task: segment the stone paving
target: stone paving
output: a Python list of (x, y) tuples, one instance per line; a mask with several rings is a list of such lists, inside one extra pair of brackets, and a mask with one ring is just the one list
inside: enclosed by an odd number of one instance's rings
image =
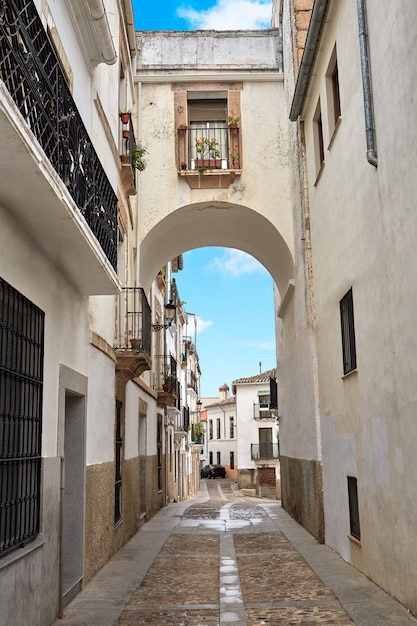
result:
[(371, 626), (417, 626), (417, 621), (401, 605), (327, 547), (318, 543), (284, 511), (278, 501), (244, 495), (233, 481), (219, 479), (202, 481), (200, 495), (192, 502), (172, 503), (157, 513), (115, 556), (65, 609), (62, 618), (54, 622), (54, 626), (289, 626), (342, 625)]
[[(148, 625), (218, 626), (225, 624), (271, 625), (300, 624), (354, 624), (332, 591), (322, 582), (283, 534), (277, 528), (264, 532), (262, 522), (271, 520), (258, 499), (239, 497), (230, 487), (230, 482), (207, 481), (210, 498), (209, 502), (192, 505), (182, 516), (182, 521), (168, 539), (137, 590), (131, 597), (118, 622), (120, 626)], [(229, 553), (225, 561), (221, 551), (221, 534), (231, 533), (234, 554)]]

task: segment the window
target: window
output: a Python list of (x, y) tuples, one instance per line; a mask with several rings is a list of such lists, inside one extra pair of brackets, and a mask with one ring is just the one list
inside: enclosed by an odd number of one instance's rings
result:
[(356, 356), (355, 335), (354, 321), (353, 302), (352, 288), (345, 295), (340, 302), (341, 327), (343, 359), (343, 367), (344, 375), (357, 368)]
[(349, 476), (347, 477), (348, 489), (349, 508), (350, 526), (350, 534), (356, 539), (360, 540), (360, 531), (359, 512), (358, 499), (357, 482), (357, 478)]
[(230, 469), (234, 469), (234, 451), (230, 451)]
[(220, 466), (221, 462), (221, 454), (218, 450), (217, 455), (217, 464), (219, 464)]
[(220, 439), (221, 437), (221, 419), (219, 418), (217, 418), (216, 423), (217, 439)]
[(313, 120), (313, 128), (314, 148), (315, 160), (316, 174), (316, 178), (319, 174), (325, 159), (324, 156), (323, 128), (321, 108), (320, 100), (319, 100)]
[(115, 524), (121, 521), (121, 500), (122, 478), (122, 406), (123, 408), (122, 402), (116, 399), (116, 421), (115, 444), (115, 511), (114, 520)]
[(161, 491), (163, 487), (162, 482), (162, 416), (158, 414), (157, 429), (157, 471), (158, 491)]
[(216, 169), (227, 169), (227, 157), (228, 153), (227, 144), (227, 97), (204, 99), (205, 93), (193, 93), (188, 95), (188, 116), (190, 132), (189, 137), (189, 147), (191, 162), (191, 169), (197, 169), (201, 167), (208, 167)]
[(209, 420), (209, 439), (212, 440), (213, 438), (213, 420)]
[(329, 134), (331, 138), (337, 123), (341, 115), (340, 92), (338, 66), (336, 48), (333, 51), (326, 75), (327, 106), (328, 110), (328, 118)]
[(213, 463), (213, 453), (211, 450), (209, 453), (209, 464), (212, 465)]
[(235, 429), (234, 416), (230, 416), (229, 423), (229, 435), (232, 440), (235, 436)]
[(0, 555), (10, 550), (38, 534), (40, 525), (41, 471), (41, 445), (43, 385), (44, 329), (44, 313), (6, 282), (0, 279), (0, 459), (1, 463), (0, 486)]

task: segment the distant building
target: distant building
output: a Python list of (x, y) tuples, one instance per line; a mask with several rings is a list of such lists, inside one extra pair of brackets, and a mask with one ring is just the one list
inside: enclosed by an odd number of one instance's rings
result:
[(207, 464), (220, 464), (224, 466), (226, 470), (226, 474), (228, 478), (237, 478), (237, 430), (236, 397), (229, 397), (229, 387), (225, 384), (219, 388), (219, 397), (218, 401), (205, 405), (207, 435)]
[(236, 398), (237, 427), (238, 467), (238, 483), (240, 488), (255, 489), (258, 495), (267, 495), (271, 497), (280, 497), (279, 444), (276, 368), (254, 376), (235, 380), (231, 386)]

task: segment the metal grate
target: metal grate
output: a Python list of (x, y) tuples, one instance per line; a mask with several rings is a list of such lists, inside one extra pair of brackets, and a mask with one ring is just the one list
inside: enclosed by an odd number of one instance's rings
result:
[(349, 476), (347, 477), (348, 489), (349, 506), (350, 528), (350, 534), (357, 539), (360, 540), (360, 533), (359, 510), (358, 498), (357, 483), (357, 478)]
[(41, 459), (42, 402), (43, 392), (44, 320), (44, 313), (6, 282), (0, 279), (0, 554), (20, 545), (37, 534), (39, 530)]
[(16, 105), (70, 194), (114, 269), (117, 263), (117, 198), (99, 160), (76, 106), (53, 48), (44, 29), (33, 0), (0, 0), (0, 76)]

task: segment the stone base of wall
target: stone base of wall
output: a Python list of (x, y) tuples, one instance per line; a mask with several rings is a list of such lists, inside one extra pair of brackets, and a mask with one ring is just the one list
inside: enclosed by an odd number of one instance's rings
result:
[(280, 499), (281, 493), (281, 489), (279, 473), (279, 469), (275, 467), (260, 467), (256, 468), (247, 468), (238, 470), (238, 485), (239, 489), (248, 492), (252, 492), (260, 497), (265, 497), (273, 499)]
[(281, 474), (281, 495), (283, 508), (321, 543), (324, 543), (324, 520), (323, 497), (322, 467), (320, 462), (312, 460), (300, 459), (280, 456)]

